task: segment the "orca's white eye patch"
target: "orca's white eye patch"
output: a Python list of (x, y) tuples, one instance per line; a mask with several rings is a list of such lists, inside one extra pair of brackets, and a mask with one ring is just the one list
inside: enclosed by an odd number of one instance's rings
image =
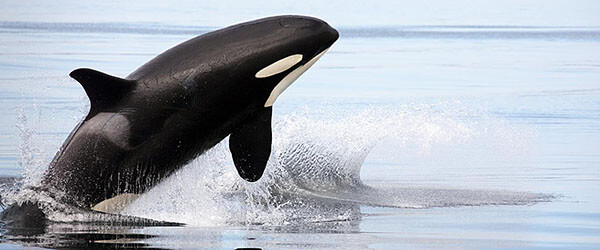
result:
[(279, 60), (271, 64), (257, 72), (255, 75), (256, 78), (264, 78), (272, 76), (278, 74), (287, 70), (295, 65), (301, 61), (303, 57), (303, 55), (299, 54), (294, 54)]
[(314, 57), (304, 64), (295, 69), (287, 75), (275, 86), (267, 100), (264, 105), (264, 107), (271, 107), (274, 103), (278, 96), (296, 80), (307, 70), (324, 54), (326, 53), (328, 49), (326, 49)]

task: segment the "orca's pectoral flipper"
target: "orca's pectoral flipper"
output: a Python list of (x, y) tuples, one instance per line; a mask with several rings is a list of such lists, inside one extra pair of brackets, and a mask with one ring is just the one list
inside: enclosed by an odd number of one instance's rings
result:
[(229, 141), (229, 146), (235, 166), (240, 176), (247, 181), (253, 182), (260, 179), (264, 171), (271, 152), (271, 143), (272, 139), (271, 124), (272, 107), (268, 107), (261, 111), (253, 117), (243, 124), (239, 125), (230, 136)]
[(91, 113), (94, 112), (111, 107), (117, 102), (135, 86), (135, 81), (123, 79), (106, 74), (92, 69), (82, 68), (74, 70), (69, 75), (81, 84), (89, 98), (91, 105)]

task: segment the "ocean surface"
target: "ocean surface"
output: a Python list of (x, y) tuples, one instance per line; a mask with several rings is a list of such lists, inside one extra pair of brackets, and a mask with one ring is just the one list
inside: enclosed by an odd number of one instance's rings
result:
[(413, 3), (409, 1), (382, 1), (350, 4), (344, 1), (262, 1), (242, 2), (220, 1), (143, 2), (7, 1), (0, 12), (0, 193), (7, 204), (29, 195), (17, 192), (14, 187), (36, 183), (66, 137), (87, 112), (90, 105), (81, 86), (67, 75), (76, 68), (85, 67), (123, 77), (163, 51), (189, 38), (236, 23), (277, 14), (306, 14), (324, 19), (340, 32), (340, 38), (320, 60), (279, 97), (273, 108), (273, 150), (265, 176), (257, 183), (247, 183), (238, 177), (225, 143), (221, 143), (136, 200), (123, 214), (187, 224), (181, 227), (154, 227), (84, 224), (79, 216), (54, 214), (51, 219), (58, 221), (44, 231), (22, 233), (0, 230), (0, 248), (36, 247), (116, 247), (232, 249), (239, 248), (292, 249), (555, 248), (600, 248), (600, 15), (600, 4), (594, 1), (553, 1), (535, 2), (509, 1), (465, 1)]

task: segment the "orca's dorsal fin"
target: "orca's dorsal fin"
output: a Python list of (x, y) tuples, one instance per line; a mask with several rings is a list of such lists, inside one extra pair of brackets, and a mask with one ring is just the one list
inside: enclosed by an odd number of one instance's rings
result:
[(271, 122), (272, 108), (269, 107), (259, 111), (242, 124), (238, 125), (231, 134), (229, 140), (229, 145), (234, 163), (240, 177), (250, 182), (254, 182), (260, 179), (263, 174), (271, 152), (272, 133), (271, 128)]
[(92, 69), (84, 68), (74, 70), (70, 74), (70, 76), (79, 82), (84, 89), (90, 100), (92, 111), (97, 111), (111, 107), (117, 102), (134, 87), (136, 82), (131, 80), (128, 80), (116, 77)]

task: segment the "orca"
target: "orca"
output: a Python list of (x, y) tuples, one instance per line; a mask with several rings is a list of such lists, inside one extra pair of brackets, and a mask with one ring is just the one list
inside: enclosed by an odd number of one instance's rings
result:
[(275, 16), (243, 23), (201, 35), (184, 42), (160, 54), (123, 79), (83, 67), (72, 71), (69, 75), (80, 83), (90, 100), (90, 112), (71, 133), (50, 164), (38, 188), (50, 194), (60, 202), (88, 209), (106, 206), (103, 202), (125, 195), (129, 199), (148, 190), (178, 169), (229, 136), (229, 146), (235, 167), (242, 178), (252, 183), (260, 179), (270, 156), (272, 136), (271, 126), (272, 106), (283, 91), (320, 58), (340, 36), (336, 30), (320, 19), (304, 16)]

